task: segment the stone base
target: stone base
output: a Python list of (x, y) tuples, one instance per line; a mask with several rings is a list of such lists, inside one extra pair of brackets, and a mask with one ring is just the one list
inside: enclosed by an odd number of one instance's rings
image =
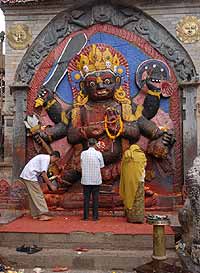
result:
[(24, 214), (22, 210), (15, 210), (1, 209), (0, 212), (0, 225), (5, 224), (7, 224), (23, 216)]
[(186, 253), (179, 253), (179, 257), (183, 267), (186, 270), (183, 272), (188, 273), (200, 273), (200, 265), (194, 264), (190, 256), (185, 254)]
[[(123, 272), (133, 272), (137, 266), (141, 266), (144, 262), (148, 263), (151, 259), (151, 254), (152, 250), (114, 250), (94, 249), (90, 249), (86, 252), (77, 251), (72, 249), (51, 249), (43, 248), (43, 250), (32, 255), (28, 255), (25, 253), (16, 252), (15, 248), (0, 247), (1, 255), (12, 264), (17, 268), (24, 268), (24, 269), (37, 267), (46, 268), (53, 268), (57, 266), (70, 268), (70, 271), (79, 269), (81, 273), (85, 270), (88, 272), (88, 270), (94, 270), (91, 272), (96, 272), (96, 270), (105, 270), (106, 272), (110, 271)], [(175, 251), (170, 250), (172, 251), (168, 251), (169, 256), (172, 263), (177, 259)], [(177, 273), (179, 272), (173, 271)]]
[(182, 267), (180, 266), (176, 266), (175, 264), (171, 264), (166, 262), (160, 261), (152, 261), (152, 262), (145, 264), (137, 268), (136, 267), (136, 272), (139, 273), (153, 273), (151, 272), (160, 273), (183, 273)]
[[(67, 192), (59, 194), (60, 193), (55, 193), (49, 192), (45, 193), (45, 197), (49, 208), (54, 209), (58, 208), (70, 210), (73, 209), (75, 210), (83, 208), (83, 195), (81, 191), (79, 192)], [(145, 198), (145, 208), (150, 211), (152, 210), (165, 211), (169, 211), (176, 210), (176, 208), (182, 205), (182, 196), (173, 194), (171, 195), (165, 196), (154, 194), (153, 196)], [(104, 209), (111, 210), (113, 206), (115, 211), (123, 211), (123, 203), (118, 193), (113, 196), (112, 194), (100, 194), (99, 199), (99, 207)]]
[[(77, 215), (77, 211), (83, 208), (83, 197), (82, 188), (80, 184), (78, 184), (66, 190), (61, 189), (56, 192), (48, 191), (47, 185), (43, 190), (49, 209), (55, 211), (62, 211), (67, 210), (72, 215)], [(20, 181), (16, 181), (10, 185), (4, 178), (0, 182), (0, 209), (12, 209), (14, 210), (19, 209), (23, 210), (28, 208), (27, 192), (24, 186)], [(177, 206), (182, 205), (182, 198), (181, 194), (176, 194), (160, 195), (155, 193), (150, 196), (145, 196), (145, 206), (146, 210), (151, 211), (171, 211), (176, 210)], [(109, 212), (108, 216), (111, 210), (113, 215), (116, 214), (123, 215), (124, 213), (123, 203), (118, 193), (118, 188), (113, 188), (111, 192), (105, 192), (99, 196), (99, 206), (100, 210)]]

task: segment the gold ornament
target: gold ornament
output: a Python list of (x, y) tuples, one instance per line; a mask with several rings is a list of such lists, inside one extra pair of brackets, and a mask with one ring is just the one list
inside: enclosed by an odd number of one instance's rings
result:
[(149, 89), (147, 93), (153, 96), (157, 96), (160, 100), (160, 96), (161, 92), (159, 92), (155, 90), (155, 91), (150, 90)]
[[(49, 108), (51, 108), (52, 105), (54, 105), (56, 103), (56, 100), (54, 99), (47, 102), (47, 104), (44, 109), (43, 109), (48, 110)], [(38, 99), (36, 101), (38, 101)], [(40, 98), (39, 98), (40, 99)], [(36, 106), (35, 106), (36, 107)]]
[(44, 102), (44, 100), (42, 98), (38, 97), (35, 101), (35, 108), (42, 106), (43, 106)]
[(79, 127), (80, 125), (79, 126), (80, 115), (81, 117), (80, 107), (74, 107), (72, 110), (72, 123), (73, 127)]
[(10, 27), (8, 31), (6, 36), (8, 40), (8, 44), (14, 49), (25, 49), (31, 43), (32, 39), (32, 35), (28, 27), (29, 26), (27, 26), (23, 24), (18, 24)]
[(90, 51), (89, 51), (87, 55), (81, 54), (80, 57), (79, 61), (77, 61), (77, 67), (83, 76), (91, 72), (109, 69), (114, 72), (119, 64), (120, 64), (119, 59), (117, 55), (112, 53), (109, 48), (106, 48), (101, 50), (94, 44), (93, 44)]
[(88, 96), (85, 96), (82, 91), (82, 89), (79, 93), (79, 94), (76, 99), (75, 106), (80, 106), (85, 105), (88, 101)]
[(193, 43), (200, 40), (200, 19), (194, 16), (184, 16), (177, 25), (176, 28), (176, 33), (181, 42), (186, 43)]
[(70, 124), (69, 123), (69, 121), (66, 115), (66, 113), (67, 112), (63, 111), (61, 113), (61, 121), (66, 125)]
[(115, 91), (114, 96), (114, 98), (118, 101), (122, 103), (129, 103), (127, 104), (131, 103), (129, 99), (126, 97), (126, 93), (121, 86)]
[(142, 115), (143, 107), (142, 105), (138, 105), (134, 114), (133, 115), (132, 108), (131, 104), (125, 103), (120, 104), (122, 105), (122, 114), (123, 120), (130, 122), (135, 121), (137, 121)]
[[(108, 117), (106, 113), (105, 117), (105, 121), (104, 122), (105, 126), (105, 130), (109, 138), (114, 141), (116, 138), (120, 136), (123, 131), (123, 122), (120, 115), (118, 115), (116, 119), (114, 121), (108, 122)], [(119, 122), (120, 127), (116, 135), (111, 135), (111, 133), (109, 131), (108, 127), (108, 123), (116, 123)]]

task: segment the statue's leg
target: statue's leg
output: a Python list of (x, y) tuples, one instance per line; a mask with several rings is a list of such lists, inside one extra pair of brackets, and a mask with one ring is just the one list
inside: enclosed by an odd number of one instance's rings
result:
[(63, 184), (67, 184), (65, 185), (69, 184), (67, 185), (73, 184), (79, 181), (80, 181), (81, 177), (81, 173), (79, 171), (71, 169), (64, 171), (62, 177)]

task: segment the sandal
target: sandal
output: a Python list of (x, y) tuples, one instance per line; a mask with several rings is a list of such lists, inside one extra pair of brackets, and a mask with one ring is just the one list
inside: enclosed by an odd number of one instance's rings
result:
[(30, 249), (27, 251), (27, 254), (33, 254), (42, 250), (44, 248), (40, 247), (36, 246), (38, 245), (34, 245), (28, 248)]
[(16, 251), (20, 252), (24, 252), (27, 253), (29, 251), (30, 247), (26, 247), (25, 245), (20, 246), (22, 247), (18, 247), (17, 246)]

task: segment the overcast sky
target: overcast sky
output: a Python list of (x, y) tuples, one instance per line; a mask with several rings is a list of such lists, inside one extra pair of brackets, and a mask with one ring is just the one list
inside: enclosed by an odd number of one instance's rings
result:
[[(5, 22), (3, 13), (1, 9), (0, 10), (0, 32), (3, 31), (5, 31)], [(3, 52), (5, 55), (5, 45), (3, 45)]]
[(5, 25), (4, 16), (2, 11), (0, 8), (0, 32), (3, 31), (5, 31)]

